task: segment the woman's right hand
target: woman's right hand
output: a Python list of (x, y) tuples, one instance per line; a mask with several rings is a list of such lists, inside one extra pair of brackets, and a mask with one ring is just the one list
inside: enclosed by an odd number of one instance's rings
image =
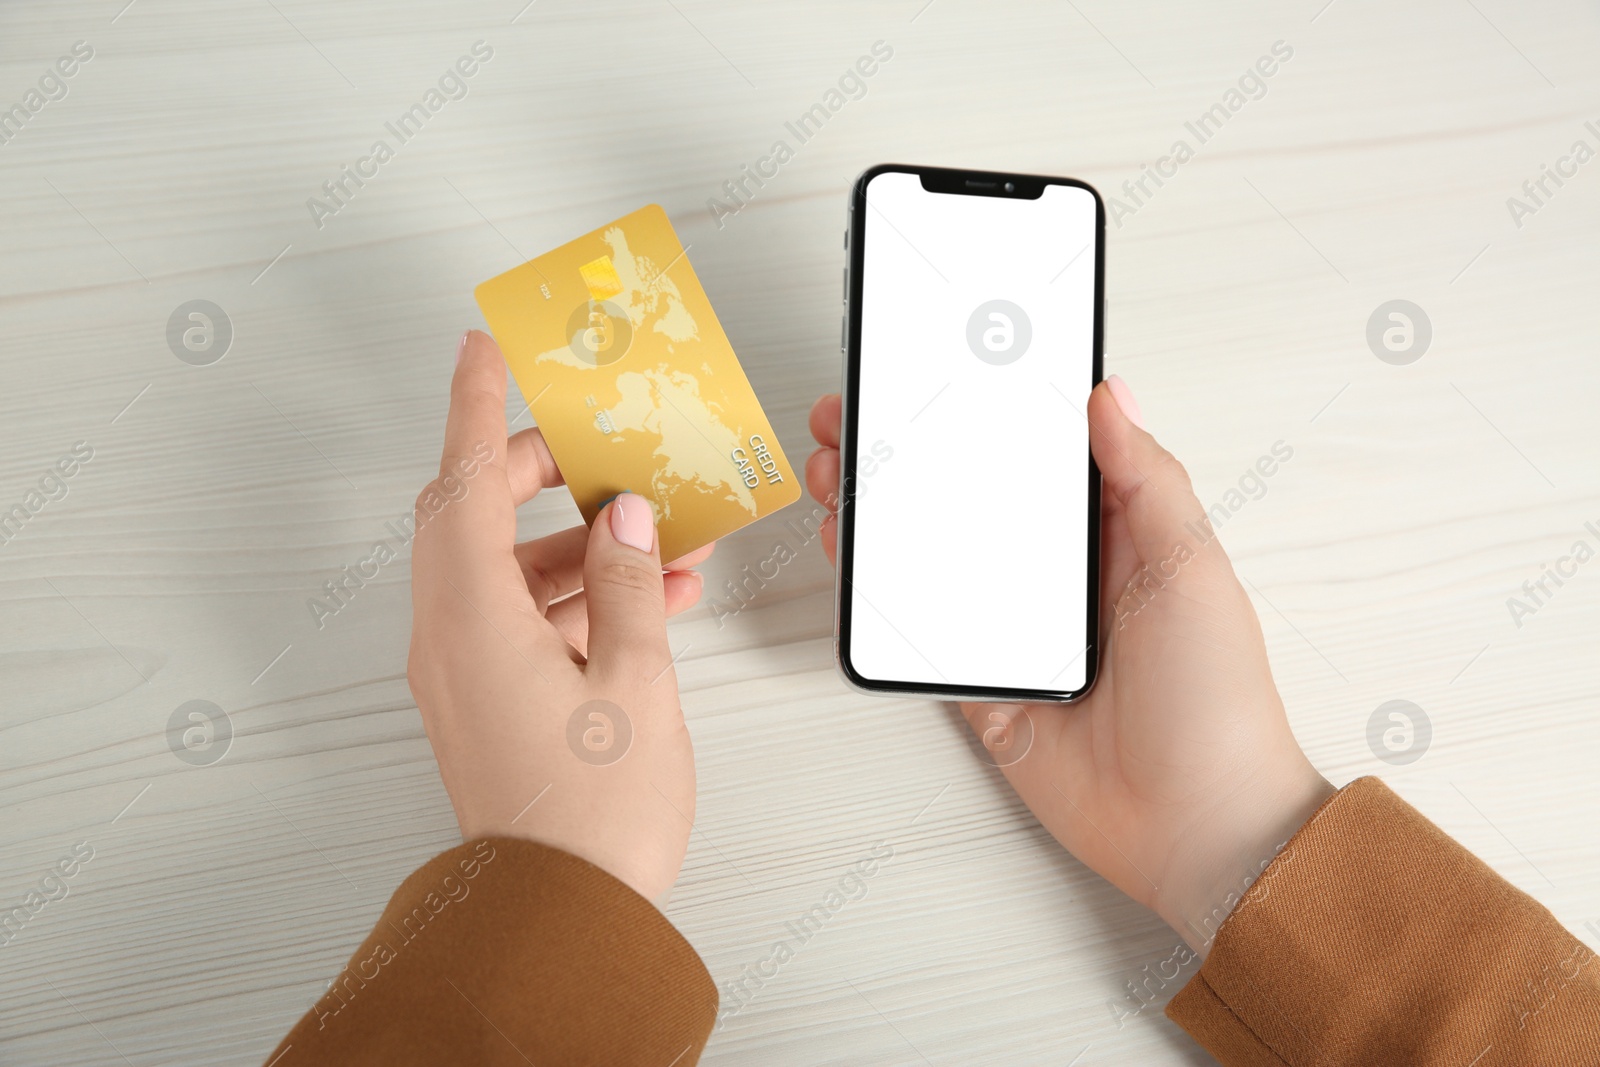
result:
[[(1024, 756), (1010, 756), (1002, 771), (1023, 800), (1061, 845), (1130, 896), (1154, 910), (1202, 954), (1247, 885), (1334, 789), (1309, 763), (1294, 738), (1272, 677), (1256, 612), (1214, 535), (1182, 465), (1143, 428), (1141, 413), (1126, 384), (1114, 377), (1094, 388), (1088, 407), (1091, 449), (1104, 479), (1102, 526), (1102, 659), (1098, 681), (1088, 695), (1073, 704), (963, 704), (964, 715), (986, 745), (997, 751), (1025, 742), (1018, 721), (1026, 714), (1032, 741)], [(840, 402), (835, 394), (819, 399), (811, 414), (811, 429), (819, 444), (805, 468), (809, 490), (834, 510), (839, 482)], [(829, 516), (820, 535), (829, 560), (835, 560), (835, 519)]]

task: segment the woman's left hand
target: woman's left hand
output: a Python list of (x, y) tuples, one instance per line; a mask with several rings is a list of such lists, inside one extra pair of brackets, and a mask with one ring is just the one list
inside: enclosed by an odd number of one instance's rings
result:
[(508, 439), (505, 419), (506, 367), (489, 335), (472, 330), (460, 343), (439, 477), (419, 497), (412, 569), (414, 617), (407, 675), (464, 837), (521, 836), (579, 855), (654, 901), (671, 888), (683, 861), (695, 811), (694, 755), (679, 703), (664, 619), (698, 601), (702, 580), (690, 567), (710, 556), (710, 546), (663, 569), (650, 504), (628, 492), (603, 507), (590, 529), (580, 526), (517, 545), (516, 507), (563, 480), (538, 429), (525, 430)]

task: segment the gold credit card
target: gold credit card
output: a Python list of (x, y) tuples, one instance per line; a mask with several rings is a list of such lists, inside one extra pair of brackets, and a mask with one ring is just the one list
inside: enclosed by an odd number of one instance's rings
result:
[(475, 297), (587, 523), (617, 494), (628, 490), (653, 502), (663, 562), (675, 559), (797, 500), (801, 488), (662, 207), (651, 204), (477, 286)]

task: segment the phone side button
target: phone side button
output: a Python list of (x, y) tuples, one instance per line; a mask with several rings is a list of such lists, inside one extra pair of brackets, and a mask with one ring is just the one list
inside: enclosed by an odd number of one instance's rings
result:
[(847, 336), (847, 317), (841, 316), (841, 332), (840, 351), (842, 355), (846, 352)]

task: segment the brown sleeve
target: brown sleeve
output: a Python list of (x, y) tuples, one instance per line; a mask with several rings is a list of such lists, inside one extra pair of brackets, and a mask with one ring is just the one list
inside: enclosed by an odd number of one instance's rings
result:
[(1539, 903), (1517, 890), (1375, 779), (1363, 777), (1332, 797), (1289, 842), (1223, 924), (1205, 964), (1168, 1005), (1167, 1014), (1228, 1067), (1372, 1064), (1467, 1067), (1600, 1063), (1600, 962)]
[(519, 1067), (529, 1064), (690, 1066), (697, 1062), (714, 1022), (718, 999), (712, 980), (693, 948), (649, 902), (609, 874), (563, 851), (518, 839), (492, 838), (461, 845), (434, 858), (404, 880), (373, 930), (319, 1002), (299, 1021), (267, 1061), (272, 1067), (347, 1064), (416, 1065), (450, 1063)]

